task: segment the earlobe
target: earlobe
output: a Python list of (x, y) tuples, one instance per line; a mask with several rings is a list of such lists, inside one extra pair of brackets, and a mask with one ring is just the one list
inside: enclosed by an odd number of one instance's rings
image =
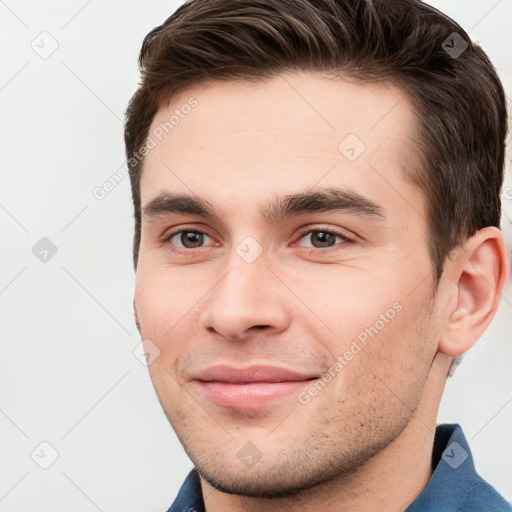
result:
[(450, 308), (440, 341), (439, 350), (448, 355), (457, 356), (462, 354), (471, 348), (482, 335), (490, 323), (498, 307), (504, 287), (508, 278), (508, 266), (506, 246), (501, 231), (493, 227), (486, 227), (479, 231), (466, 242), (463, 252), (457, 260), (447, 263), (448, 267), (447, 278), (451, 280), (450, 286), (453, 294), (448, 306)]

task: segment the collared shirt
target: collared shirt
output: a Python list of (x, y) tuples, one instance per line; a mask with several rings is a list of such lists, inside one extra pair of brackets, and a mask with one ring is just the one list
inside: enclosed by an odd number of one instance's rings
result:
[[(459, 424), (443, 424), (437, 426), (434, 441), (432, 456), (432, 463), (433, 473), (427, 485), (405, 512), (512, 512), (512, 504), (508, 503), (496, 490), (476, 473), (472, 455), (469, 446)], [(195, 467), (188, 475), (179, 492), (174, 502), (167, 512), (206, 512), (202, 496), (200, 480)]]

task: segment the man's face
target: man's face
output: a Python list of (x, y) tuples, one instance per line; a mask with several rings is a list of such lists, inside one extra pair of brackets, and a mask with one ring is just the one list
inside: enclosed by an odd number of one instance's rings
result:
[[(357, 85), (312, 74), (288, 74), (264, 83), (210, 83), (192, 88), (173, 97), (168, 107), (159, 109), (149, 133), (157, 144), (146, 157), (141, 182), (142, 228), (135, 297), (141, 332), (149, 353), (159, 355), (148, 367), (159, 399), (184, 448), (205, 479), (225, 491), (254, 496), (277, 495), (317, 484), (354, 469), (390, 444), (407, 426), (417, 408), (437, 346), (436, 316), (433, 312), (433, 273), (427, 245), (426, 205), (421, 191), (406, 178), (403, 170), (416, 156), (408, 136), (414, 131), (414, 116), (408, 99), (392, 85)], [(187, 196), (208, 206), (211, 214), (176, 196)], [(193, 108), (183, 107), (192, 96), (197, 102)]]

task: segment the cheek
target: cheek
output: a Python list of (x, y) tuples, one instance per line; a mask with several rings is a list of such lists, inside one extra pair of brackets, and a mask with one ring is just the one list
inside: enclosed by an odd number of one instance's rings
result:
[(187, 320), (187, 312), (190, 308), (187, 292), (173, 277), (171, 284), (169, 269), (165, 270), (156, 266), (148, 270), (142, 266), (137, 269), (137, 275), (134, 298), (141, 328), (141, 336), (143, 340), (149, 340), (153, 347), (157, 347), (158, 356), (147, 366), (154, 387), (164, 409), (174, 402), (180, 387), (175, 370), (176, 361), (180, 356), (180, 347), (183, 348), (183, 343), (178, 343), (179, 339), (184, 339), (184, 326)]
[(149, 372), (158, 396), (161, 396), (174, 393), (176, 376), (175, 368), (176, 362), (185, 348), (183, 343), (178, 340), (187, 339), (186, 327), (191, 321), (193, 306), (198, 300), (189, 288), (182, 285), (177, 278), (169, 278), (169, 269), (165, 272), (154, 268), (148, 273), (141, 267), (137, 273), (134, 299), (140, 323), (142, 339), (149, 340), (153, 347), (158, 347), (154, 351), (158, 352), (158, 356), (148, 367)]
[(345, 367), (338, 385), (338, 398), (359, 396), (360, 400), (369, 404), (382, 402), (382, 409), (400, 408), (415, 409), (422, 393), (435, 352), (436, 343), (435, 332), (428, 312), (413, 301), (402, 299), (384, 312), (383, 316), (366, 317), (363, 321), (363, 326), (358, 332), (344, 348), (343, 359)]
[(297, 294), (308, 299), (306, 305), (314, 314), (302, 316), (302, 322), (306, 322), (312, 338), (324, 345), (332, 361), (339, 360), (344, 366), (365, 366), (372, 368), (385, 378), (392, 376), (398, 378), (416, 365), (425, 366), (435, 346), (427, 304), (431, 294), (430, 283), (426, 281), (410, 294), (409, 277), (406, 273), (377, 272), (374, 276), (341, 268), (337, 272), (312, 274), (308, 278), (300, 281), (296, 278)]
[(154, 266), (150, 269), (138, 268), (135, 290), (135, 303), (141, 325), (143, 336), (159, 340), (173, 338), (173, 331), (179, 330), (182, 324), (186, 323), (194, 314), (197, 305), (204, 293), (204, 289), (200, 286), (201, 278), (196, 276), (191, 279), (190, 272), (185, 272), (178, 268), (172, 270), (164, 266)]
[(205, 303), (207, 294), (218, 279), (218, 274), (198, 267), (178, 267), (172, 268), (167, 265), (160, 265), (148, 262), (138, 267), (134, 298), (141, 326), (142, 339), (150, 339), (158, 348), (159, 356), (148, 368), (151, 378), (159, 396), (174, 396), (179, 392), (181, 383), (177, 368), (178, 361), (191, 352), (198, 352), (202, 349), (194, 343), (198, 329), (200, 315)]
[[(349, 341), (376, 323), (379, 331), (385, 329), (397, 319), (403, 306), (403, 295), (397, 282), (392, 280), (387, 281), (382, 279), (382, 275), (375, 276), (371, 275), (365, 270), (333, 266), (329, 269), (322, 268), (304, 275), (295, 274), (293, 282), (294, 290), (305, 306), (313, 315), (306, 315), (311, 329), (320, 328), (325, 334), (325, 326), (329, 328), (331, 334), (328, 338), (330, 343), (337, 344), (342, 348)], [(326, 338), (316, 331), (320, 339)]]

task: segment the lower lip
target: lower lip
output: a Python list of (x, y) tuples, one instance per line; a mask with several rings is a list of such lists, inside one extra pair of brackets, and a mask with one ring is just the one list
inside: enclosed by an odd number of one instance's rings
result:
[(297, 394), (305, 387), (313, 382), (313, 380), (309, 380), (278, 382), (258, 382), (238, 384), (228, 383), (215, 381), (205, 382), (199, 382), (201, 389), (208, 399), (217, 405), (223, 407), (241, 409), (253, 409), (265, 406), (279, 399), (283, 399), (292, 395)]

